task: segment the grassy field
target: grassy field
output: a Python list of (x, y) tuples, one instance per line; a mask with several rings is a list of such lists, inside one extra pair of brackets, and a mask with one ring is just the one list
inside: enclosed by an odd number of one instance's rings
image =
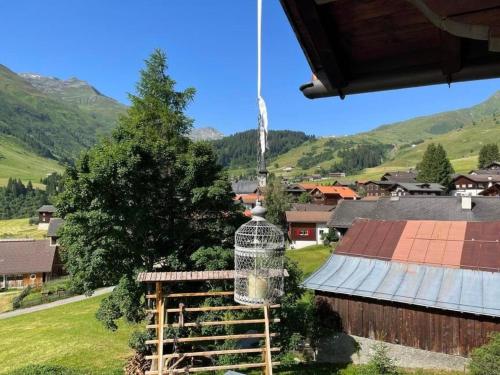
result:
[(59, 365), (78, 370), (89, 375), (123, 374), (122, 369), (127, 357), (132, 353), (127, 344), (129, 336), (137, 327), (120, 324), (120, 328), (115, 332), (108, 331), (95, 318), (95, 313), (100, 301), (105, 297), (101, 296), (47, 310), (8, 319), (0, 320), (0, 374), (5, 374), (29, 364), (48, 364)]
[(285, 253), (289, 258), (298, 262), (299, 266), (304, 272), (304, 277), (308, 276), (321, 266), (331, 254), (331, 247), (322, 245), (315, 245), (296, 250), (289, 250)]
[(46, 230), (39, 231), (36, 225), (29, 225), (29, 219), (24, 218), (21, 219), (0, 220), (0, 238), (26, 238), (43, 239), (46, 234)]
[(13, 139), (2, 135), (0, 138), (0, 185), (5, 185), (10, 177), (20, 178), (24, 182), (31, 180), (34, 184), (39, 183), (40, 179), (53, 172), (63, 172), (63, 167), (54, 160), (49, 159), (38, 156), (28, 150)]

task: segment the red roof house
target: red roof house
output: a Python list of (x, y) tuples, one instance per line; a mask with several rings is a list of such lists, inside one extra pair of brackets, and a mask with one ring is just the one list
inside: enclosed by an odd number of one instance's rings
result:
[(340, 200), (344, 199), (353, 200), (358, 199), (356, 192), (351, 189), (347, 187), (341, 186), (318, 186), (310, 192), (313, 198), (313, 203), (317, 204), (336, 205)]

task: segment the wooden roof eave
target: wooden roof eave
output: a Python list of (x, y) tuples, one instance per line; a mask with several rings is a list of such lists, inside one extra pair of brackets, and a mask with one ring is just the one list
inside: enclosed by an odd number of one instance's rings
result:
[(338, 90), (332, 89), (325, 85), (322, 80), (317, 79), (305, 84), (301, 85), (300, 89), (307, 98), (312, 99), (335, 96), (340, 96), (341, 98), (345, 95), (406, 88), (417, 87), (436, 84), (448, 84), (454, 82), (461, 82), (473, 80), (495, 78), (500, 76), (500, 64), (496, 62), (466, 67), (459, 71), (449, 76), (444, 75), (441, 68), (438, 67), (430, 68), (426, 70), (416, 71), (411, 74), (407, 72), (401, 73), (400, 75), (392, 73), (386, 76), (367, 77), (359, 80), (355, 80), (351, 81), (341, 90), (343, 95), (340, 95)]
[[(489, 51), (494, 52), (500, 50), (500, 27), (491, 24), (491, 20), (483, 24), (474, 24), (439, 16), (444, 10), (438, 8), (439, 14), (422, 0), (409, 0), (408, 2), (421, 16), (426, 18), (441, 34), (441, 56), (436, 56), (438, 61), (428, 64), (419, 65), (412, 68), (402, 62), (400, 70), (394, 60), (387, 55), (383, 63), (391, 62), (382, 70), (354, 74), (351, 70), (352, 62), (347, 61), (349, 53), (341, 44), (342, 34), (336, 29), (335, 20), (328, 16), (323, 8), (333, 0), (281, 0), (282, 5), (314, 75), (311, 81), (302, 85), (300, 89), (305, 96), (311, 99), (333, 96), (344, 98), (346, 94), (353, 94), (447, 83), (500, 77), (500, 56), (485, 55), (468, 61), (463, 59), (462, 40), (487, 41)], [(451, 5), (446, 4), (445, 9)]]
[[(303, 51), (314, 74), (313, 81), (301, 86), (301, 91), (303, 86), (312, 87), (318, 92), (333, 93), (337, 96), (344, 97), (342, 89), (347, 85), (347, 81), (345, 69), (339, 59), (339, 55), (335, 52), (334, 43), (329, 37), (316, 4), (312, 1), (281, 0), (282, 5), (296, 35)], [(324, 96), (333, 96), (331, 94)], [(307, 42), (303, 41), (307, 38)]]

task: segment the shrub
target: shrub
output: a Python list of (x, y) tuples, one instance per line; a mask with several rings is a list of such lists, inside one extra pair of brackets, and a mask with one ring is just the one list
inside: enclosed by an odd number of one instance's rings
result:
[(370, 360), (367, 365), (353, 366), (349, 366), (345, 369), (340, 372), (341, 375), (399, 375), (403, 374), (397, 369), (393, 359), (388, 356), (388, 349), (386, 345), (382, 343), (379, 343), (372, 346), (372, 350), (375, 352), (371, 356)]
[(491, 335), (489, 342), (481, 347), (474, 349), (471, 355), (470, 370), (471, 375), (500, 375), (500, 333), (496, 333)]
[(12, 302), (13, 308), (13, 309), (17, 309), (21, 307), (21, 303), (25, 297), (29, 295), (32, 289), (32, 287), (30, 286), (28, 286), (22, 290), (20, 294), (15, 297)]
[(38, 225), (39, 223), (39, 217), (35, 216), (34, 217), (30, 217), (29, 220), (29, 224), (32, 225)]
[(372, 346), (372, 350), (375, 350), (370, 360), (367, 365), (367, 369), (374, 374), (395, 375), (399, 375), (400, 373), (395, 364), (393, 359), (389, 357), (388, 353), (388, 349), (386, 345), (382, 343), (378, 343)]
[(152, 331), (148, 330), (149, 331), (137, 331), (133, 332), (129, 339), (128, 343), (129, 347), (135, 350), (139, 353), (143, 355), (151, 354), (151, 347), (146, 344), (146, 340), (154, 339), (154, 335)]
[(339, 240), (339, 238), (337, 232), (333, 230), (331, 230), (326, 233), (323, 233), (321, 239), (323, 240), (323, 244), (326, 246), (328, 246), (333, 242), (338, 242)]

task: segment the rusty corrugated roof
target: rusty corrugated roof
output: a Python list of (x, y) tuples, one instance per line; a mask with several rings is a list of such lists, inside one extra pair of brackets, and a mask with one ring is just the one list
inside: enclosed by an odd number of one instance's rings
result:
[(467, 268), (500, 272), (500, 221), (488, 222), (442, 221), (411, 220), (405, 221), (385, 221), (358, 219), (344, 237), (336, 250), (337, 254), (396, 261), (400, 262), (429, 264), (446, 267)]

